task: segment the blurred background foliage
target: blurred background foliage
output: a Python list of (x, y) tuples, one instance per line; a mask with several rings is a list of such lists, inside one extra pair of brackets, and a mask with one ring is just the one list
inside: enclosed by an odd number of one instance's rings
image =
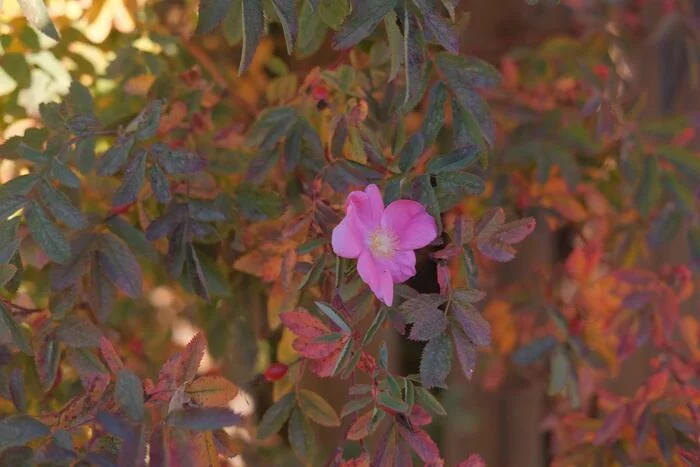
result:
[[(434, 391), (450, 415), (436, 418), (427, 429), (450, 466), (479, 451), (489, 465), (700, 465), (698, 407), (700, 338), (695, 287), (700, 266), (700, 158), (698, 154), (699, 2), (692, 0), (615, 0), (426, 2), (450, 20), (451, 37), (431, 41), (489, 62), (501, 75), (495, 79), (485, 63), (472, 79), (479, 92), (465, 112), (457, 87), (430, 47), (425, 84), (402, 71), (400, 19), (352, 47), (334, 51), (331, 42), (359, 1), (299, 1), (295, 49), (288, 51), (289, 27), (271, 2), (263, 2), (269, 23), (253, 55), (244, 41), (241, 2), (233, 2), (218, 28), (202, 22), (196, 0), (53, 0), (46, 2), (55, 30), (38, 31), (28, 24), (17, 1), (5, 0), (0, 9), (0, 176), (3, 220), (24, 207), (24, 221), (1, 224), (4, 327), (0, 329), (0, 404), (3, 413), (54, 414), (89, 387), (91, 373), (112, 370), (99, 336), (109, 339), (126, 366), (143, 380), (146, 395), (166, 360), (202, 330), (209, 344), (199, 374), (225, 377), (236, 384), (232, 408), (250, 417), (224, 439), (239, 465), (296, 465), (299, 446), (274, 436), (258, 442), (254, 420), (295, 387), (299, 374), (292, 333), (280, 326), (279, 314), (333, 296), (336, 267), (328, 245), (331, 228), (339, 221), (346, 192), (373, 182), (382, 184), (386, 201), (408, 195), (427, 204), (461, 252), (439, 268), (426, 252), (411, 286), (422, 293), (440, 293), (440, 271), (454, 282), (488, 292), (479, 306), (491, 327), (492, 345), (481, 349), (472, 381), (453, 373), (449, 389)], [(461, 249), (464, 218), (478, 219), (498, 206), (508, 219), (532, 215), (538, 226), (511, 264), (500, 265), (479, 245)], [(418, 372), (423, 344), (407, 341), (385, 325), (380, 334), (390, 350), (392, 368), (399, 376)], [(467, 172), (435, 175), (436, 157), (468, 144), (478, 145), (481, 160)], [(307, 374), (303, 381), (341, 410), (348, 381), (321, 381)], [(342, 431), (322, 427), (314, 436), (319, 465), (332, 454)], [(87, 225), (101, 246), (94, 253), (73, 234), (70, 249), (50, 239)], [(90, 443), (100, 437), (87, 430), (72, 437), (70, 450), (114, 453)], [(343, 297), (367, 313), (372, 298), (351, 280)], [(33, 190), (28, 202), (19, 187), (33, 173), (49, 174), (50, 182)], [(291, 366), (275, 383), (262, 376), (274, 361)], [(365, 445), (349, 442), (347, 458), (360, 455)], [(119, 264), (120, 272), (110, 272), (100, 254)], [(64, 439), (54, 431), (52, 444), (34, 443), (45, 450)], [(72, 316), (100, 329), (75, 327)], [(128, 150), (153, 141), (146, 154)], [(17, 401), (18, 380), (27, 401)], [(43, 204), (62, 227), (47, 219)], [(17, 448), (3, 456), (24, 456)]]

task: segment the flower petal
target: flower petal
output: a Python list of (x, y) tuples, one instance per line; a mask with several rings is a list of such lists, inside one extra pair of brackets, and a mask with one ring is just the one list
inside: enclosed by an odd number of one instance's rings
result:
[(404, 282), (415, 275), (416, 271), (415, 267), (416, 263), (416, 258), (415, 253), (411, 250), (398, 250), (390, 259), (382, 259), (376, 260), (382, 270), (388, 270), (394, 283), (400, 283)]
[(367, 186), (364, 192), (360, 191), (354, 191), (349, 194), (346, 204), (346, 212), (349, 214), (353, 209), (358, 219), (357, 226), (365, 230), (371, 230), (380, 223), (384, 209), (383, 201), (381, 195), (377, 186), (372, 184)]
[(391, 203), (386, 209), (381, 219), (382, 226), (389, 229), (397, 235), (399, 239), (399, 248), (406, 250), (413, 250), (424, 247), (431, 243), (438, 236), (437, 227), (434, 219), (425, 209), (420, 203), (409, 200), (398, 200)]
[(380, 294), (380, 269), (372, 255), (367, 251), (363, 251), (359, 257), (357, 265), (357, 270), (362, 280), (369, 285), (373, 293), (379, 298)]
[(383, 271), (380, 277), (380, 281), (381, 295), (380, 300), (384, 302), (387, 306), (391, 306), (393, 302), (394, 283), (392, 279), (391, 275), (389, 271)]
[(334, 253), (341, 257), (354, 259), (358, 257), (365, 247), (364, 238), (361, 231), (357, 228), (356, 221), (356, 216), (354, 208), (350, 207), (349, 212), (337, 226), (332, 230), (332, 246)]

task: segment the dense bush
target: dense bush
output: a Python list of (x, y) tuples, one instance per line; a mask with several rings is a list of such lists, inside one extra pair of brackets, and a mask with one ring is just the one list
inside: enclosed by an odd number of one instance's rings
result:
[[(5, 3), (7, 22), (0, 26), (1, 186), (0, 191), (0, 448), (2, 465), (214, 465), (239, 455), (251, 465), (443, 465), (432, 426), (448, 415), (441, 399), (454, 363), (470, 382), (494, 390), (511, 374), (547, 381), (554, 408), (545, 422), (554, 434), (551, 454), (554, 465), (700, 465), (698, 367), (700, 328), (695, 314), (681, 312), (693, 295), (693, 273), (700, 265), (700, 159), (694, 149), (697, 122), (682, 114), (650, 118), (628, 57), (629, 45), (646, 36), (662, 44), (661, 99), (667, 111), (683, 76), (695, 76), (698, 60), (697, 18), (693, 2), (567, 2), (579, 22), (579, 37), (556, 37), (535, 48), (517, 48), (494, 65), (460, 52), (460, 35), (468, 21), (455, 0), (341, 0), (61, 1), (19, 0), (19, 7)], [(510, 261), (531, 233), (555, 232), (554, 258), (505, 286), (496, 283), (496, 264)], [(653, 348), (650, 375), (629, 398), (606, 390), (623, 363), (643, 348)], [(385, 340), (398, 333), (406, 350), (421, 342), (415, 374), (405, 371)], [(310, 375), (339, 380), (346, 403), (334, 408), (322, 392), (308, 385)], [(653, 252), (671, 243), (683, 243), (689, 261), (654, 269)], [(340, 428), (336, 445), (316, 442), (315, 425)], [(459, 465), (484, 465), (476, 451)]]

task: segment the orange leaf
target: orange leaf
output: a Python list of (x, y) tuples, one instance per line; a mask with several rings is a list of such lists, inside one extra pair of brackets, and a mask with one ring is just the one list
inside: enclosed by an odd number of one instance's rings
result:
[(196, 379), (189, 384), (186, 391), (193, 401), (204, 407), (226, 407), (231, 400), (235, 398), (239, 391), (238, 387), (222, 376), (203, 376)]

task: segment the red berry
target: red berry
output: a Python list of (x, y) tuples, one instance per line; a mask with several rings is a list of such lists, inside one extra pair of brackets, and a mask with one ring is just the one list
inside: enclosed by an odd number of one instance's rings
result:
[(130, 208), (135, 204), (134, 202), (122, 205), (111, 208), (109, 215), (114, 216), (123, 214), (130, 210)]
[(314, 100), (319, 101), (323, 100), (327, 100), (329, 96), (329, 91), (326, 86), (321, 84), (322, 85), (316, 85), (312, 87), (311, 93)]
[(280, 363), (274, 363), (265, 371), (264, 376), (267, 382), (273, 382), (277, 381), (281, 379), (286, 375), (288, 370), (288, 366), (284, 364)]

